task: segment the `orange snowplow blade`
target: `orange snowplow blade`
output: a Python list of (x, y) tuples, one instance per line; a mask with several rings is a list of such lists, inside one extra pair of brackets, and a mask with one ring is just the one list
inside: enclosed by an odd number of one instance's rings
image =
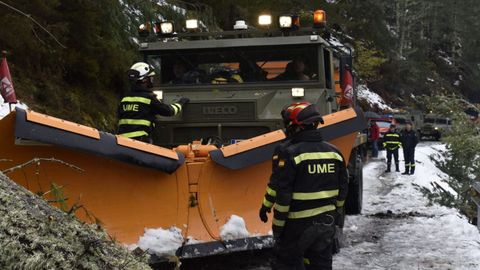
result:
[[(250, 235), (267, 236), (272, 225), (260, 222), (257, 215), (270, 174), (272, 150), (285, 136), (282, 131), (274, 131), (252, 139), (218, 149), (212, 146), (179, 146), (177, 151), (118, 137), (70, 122), (19, 109), (0, 120), (0, 159), (9, 160), (0, 164), (0, 170), (5, 171), (10, 178), (37, 194), (44, 194), (47, 199), (59, 202), (55, 205), (69, 209), (74, 205), (83, 207), (75, 212), (83, 221), (92, 222), (92, 216), (100, 220), (107, 232), (120, 241), (127, 244), (137, 243), (145, 228), (168, 228), (175, 226), (181, 229), (183, 236), (203, 241), (204, 247), (220, 239), (220, 229), (233, 214), (243, 217)], [(326, 123), (320, 127), (325, 138), (339, 147), (347, 161), (359, 130), (363, 128), (363, 116), (352, 108), (324, 117)], [(63, 197), (58, 199), (58, 192), (52, 192), (52, 184), (62, 187)], [(185, 247), (179, 255), (185, 257), (192, 256)], [(36, 158), (40, 161), (24, 166), (20, 165)], [(63, 198), (67, 198), (66, 205), (61, 204)], [(229, 246), (221, 245), (226, 252)]]

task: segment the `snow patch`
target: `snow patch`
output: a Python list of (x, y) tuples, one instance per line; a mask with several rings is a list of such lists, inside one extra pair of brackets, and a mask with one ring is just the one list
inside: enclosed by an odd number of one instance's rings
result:
[[(335, 37), (333, 36), (329, 36), (331, 37), (327, 40), (332, 46), (337, 48), (348, 54), (350, 54), (350, 49), (341, 42)], [(352, 50), (353, 53), (353, 48), (351, 48)]]
[[(4, 100), (0, 95), (0, 119), (1, 119), (10, 113), (10, 106), (8, 103), (4, 103), (3, 104)], [(12, 110), (16, 107), (24, 109), (28, 109), (28, 106), (25, 104), (19, 101), (18, 103), (14, 104), (11, 105)]]
[(224, 224), (221, 228), (220, 235), (222, 240), (233, 240), (247, 237), (250, 235), (246, 227), (246, 226), (245, 222), (243, 218), (236, 215), (232, 215), (226, 224)]
[(382, 110), (392, 110), (392, 108), (386, 104), (386, 103), (381, 96), (371, 90), (365, 85), (362, 84), (357, 86), (357, 90), (358, 98), (367, 102), (370, 106), (374, 107), (376, 105)]
[(204, 242), (196, 239), (192, 236), (188, 236), (187, 239), (186, 243), (187, 245), (191, 245), (203, 243)]
[[(359, 264), (364, 269), (378, 270), (389, 269), (405, 270), (410, 269), (480, 269), (480, 235), (476, 227), (470, 224), (456, 209), (444, 207), (437, 204), (431, 204), (417, 186), (432, 188), (431, 183), (436, 183), (455, 195), (456, 193), (442, 180), (446, 175), (437, 168), (432, 160), (431, 156), (445, 149), (445, 145), (436, 143), (421, 143), (416, 149), (416, 168), (415, 175), (402, 175), (398, 173), (385, 173), (385, 160), (373, 160), (364, 167), (364, 206), (362, 215), (354, 216), (347, 216), (345, 234), (350, 244), (343, 248), (338, 255), (334, 257), (334, 269), (358, 269)], [(393, 217), (384, 219), (374, 217), (379, 213), (385, 213), (389, 210)], [(384, 158), (386, 153), (382, 150), (380, 158)]]
[(160, 257), (170, 256), (174, 256), (177, 249), (181, 247), (184, 240), (180, 229), (176, 227), (172, 227), (168, 229), (156, 228), (158, 229), (145, 229), (144, 235), (139, 238), (138, 245), (141, 249), (147, 251)]

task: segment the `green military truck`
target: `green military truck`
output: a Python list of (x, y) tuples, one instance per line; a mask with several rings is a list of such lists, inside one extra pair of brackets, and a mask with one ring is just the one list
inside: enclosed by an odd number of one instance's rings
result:
[[(182, 97), (188, 97), (190, 101), (179, 116), (168, 118), (158, 117), (154, 134), (154, 144), (170, 148), (195, 143), (202, 145), (212, 145), (219, 149), (208, 153), (215, 163), (232, 170), (230, 192), (245, 181), (234, 176), (243, 170), (253, 170), (251, 178), (259, 177), (255, 189), (263, 189), (267, 178), (264, 167), (258, 167), (261, 162), (269, 162), (274, 149), (268, 145), (255, 148), (232, 157), (227, 155), (227, 149), (237, 149), (242, 144), (253, 144), (272, 133), (283, 129), (283, 122), (280, 113), (284, 107), (294, 102), (311, 102), (325, 117), (325, 125), (331, 125), (323, 130), (325, 139), (337, 145), (346, 154), (350, 174), (349, 191), (345, 209), (348, 214), (360, 214), (362, 207), (362, 154), (367, 136), (359, 132), (367, 127), (362, 111), (355, 108), (356, 99), (353, 92), (352, 61), (351, 50), (338, 43), (329, 41), (327, 28), (302, 28), (293, 24), (296, 20), (287, 20), (282, 16), (279, 27), (270, 27), (251, 29), (242, 21), (237, 21), (233, 31), (203, 32), (191, 27), (199, 25), (191, 22), (183, 33), (176, 33), (173, 22), (162, 22), (154, 25), (155, 32), (144, 25), (141, 29), (140, 51), (144, 61), (156, 68), (154, 90), (158, 98), (170, 104)], [(201, 159), (191, 156), (186, 162), (193, 165)], [(259, 200), (247, 196), (242, 203)], [(249, 225), (259, 221), (246, 218)], [(349, 106), (344, 100), (353, 100)], [(250, 213), (252, 208), (241, 210)], [(195, 199), (197, 194), (192, 193)]]
[(423, 125), (420, 129), (419, 132), (420, 139), (429, 139), (440, 140), (442, 136), (448, 133), (451, 129), (452, 122), (449, 118), (434, 114), (426, 114), (424, 118)]

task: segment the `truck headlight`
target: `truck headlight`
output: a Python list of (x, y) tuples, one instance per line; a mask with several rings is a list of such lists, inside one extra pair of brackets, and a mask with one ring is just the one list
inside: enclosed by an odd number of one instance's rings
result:
[(190, 19), (186, 20), (186, 28), (190, 30), (197, 29), (198, 27), (198, 20), (196, 19)]
[(288, 16), (284, 15), (279, 17), (279, 27), (282, 29), (288, 29), (292, 28), (293, 20), (291, 16)]
[(267, 14), (263, 14), (265, 15), (260, 15), (258, 18), (258, 24), (261, 26), (267, 26), (271, 25), (272, 21), (272, 16)]
[(291, 89), (292, 97), (304, 97), (304, 88), (293, 88)]
[(233, 26), (234, 30), (244, 30), (248, 29), (248, 26), (244, 20), (237, 20), (235, 23), (234, 28)]
[(438, 127), (434, 127), (435, 131), (436, 130), (440, 129)]
[(167, 21), (165, 22), (161, 22), (159, 25), (160, 34), (165, 35), (169, 35), (174, 33), (174, 26), (173, 22)]

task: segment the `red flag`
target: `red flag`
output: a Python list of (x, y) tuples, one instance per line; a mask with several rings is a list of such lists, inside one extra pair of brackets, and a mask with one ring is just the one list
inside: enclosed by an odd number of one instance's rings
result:
[(16, 95), (14, 89), (13, 84), (8, 65), (7, 61), (5, 56), (4, 56), (1, 61), (0, 68), (0, 80), (1, 86), (0, 91), (1, 95), (6, 103), (17, 103)]
[(341, 89), (342, 87), (342, 97), (340, 101), (340, 105), (345, 106), (351, 105), (353, 102), (354, 91), (353, 86), (353, 78), (352, 74), (350, 70), (346, 68), (343, 73), (343, 77), (342, 84)]

